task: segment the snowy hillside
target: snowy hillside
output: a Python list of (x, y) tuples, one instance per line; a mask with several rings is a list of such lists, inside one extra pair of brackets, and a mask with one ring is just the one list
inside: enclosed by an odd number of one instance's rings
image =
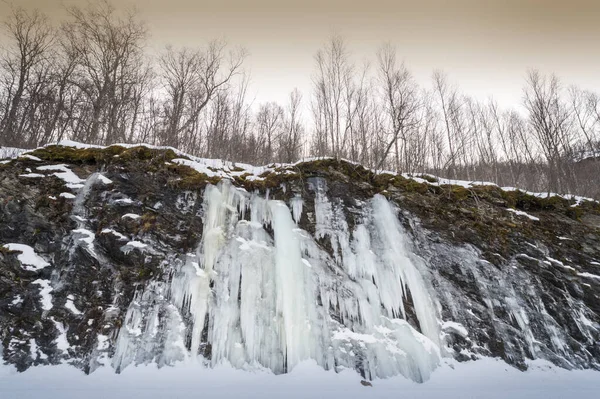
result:
[[(582, 198), (544, 197), (488, 185), (370, 171), (352, 163), (327, 159), (258, 167), (195, 158), (172, 149), (131, 146), (92, 147), (66, 141), (0, 162), (0, 348), (5, 365), (0, 374), (0, 391), (15, 397), (36, 397), (45, 387), (54, 386), (60, 397), (70, 397), (57, 381), (73, 381), (78, 369), (92, 374), (69, 383), (74, 392), (110, 384), (134, 393), (145, 378), (151, 379), (144, 397), (165, 397), (158, 386), (177, 374), (183, 383), (170, 393), (183, 397), (194, 389), (181, 377), (199, 375), (216, 395), (234, 395), (235, 389), (219, 392), (219, 386), (236, 377), (256, 398), (302, 386), (315, 394), (331, 388), (345, 398), (374, 393), (384, 398), (399, 389), (415, 395), (433, 395), (448, 387), (448, 397), (465, 397), (454, 379), (469, 379), (469, 395), (494, 397), (506, 382), (543, 396), (559, 380), (577, 384), (581, 398), (600, 386), (600, 346), (600, 205)], [(360, 380), (373, 380), (373, 388), (359, 385)], [(494, 389), (477, 379), (496, 380)], [(35, 378), (40, 386), (24, 388)], [(291, 397), (307, 397), (297, 391)], [(315, 381), (307, 388), (302, 381)]]

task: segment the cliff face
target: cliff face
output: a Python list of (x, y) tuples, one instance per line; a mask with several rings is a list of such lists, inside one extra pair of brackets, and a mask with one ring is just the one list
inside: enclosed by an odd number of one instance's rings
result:
[(499, 357), (524, 370), (528, 359), (546, 359), (564, 368), (600, 368), (600, 208), (597, 203), (555, 196), (546, 198), (484, 185), (449, 185), (427, 176), (428, 181), (372, 172), (344, 161), (320, 160), (259, 168), (195, 159), (170, 150), (141, 147), (76, 148), (66, 145), (47, 147), (0, 164), (0, 336), (3, 360), (23, 370), (33, 365), (67, 362), (90, 373), (102, 364), (120, 370), (132, 364), (155, 363), (161, 366), (197, 358), (208, 366), (227, 361), (238, 368), (266, 368), (282, 374), (309, 357), (327, 369), (354, 368), (367, 379), (401, 374), (418, 381), (425, 381), (445, 356), (470, 361), (487, 356)]

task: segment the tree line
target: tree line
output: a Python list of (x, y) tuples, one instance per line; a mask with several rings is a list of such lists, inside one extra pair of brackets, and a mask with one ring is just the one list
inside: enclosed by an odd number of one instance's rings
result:
[(454, 179), (491, 181), (503, 186), (523, 187), (533, 191), (572, 193), (600, 198), (600, 96), (573, 86), (565, 87), (556, 76), (529, 70), (524, 84), (522, 105), (517, 109), (501, 109), (494, 100), (480, 101), (463, 94), (442, 71), (434, 71), (429, 87), (419, 86), (392, 44), (383, 44), (370, 62), (356, 63), (343, 37), (333, 36), (315, 53), (311, 92), (304, 95), (294, 88), (285, 104), (269, 102), (254, 105), (248, 97), (249, 76), (244, 64), (249, 53), (216, 39), (194, 48), (170, 46), (154, 57), (145, 50), (150, 33), (135, 11), (116, 9), (108, 0), (66, 8), (67, 18), (60, 25), (53, 24), (39, 11), (15, 7), (5, 20), (0, 57), (0, 146), (30, 148), (65, 139), (104, 145), (122, 142), (136, 142), (172, 146), (197, 156), (257, 164), (295, 161), (306, 156), (329, 156), (353, 160), (369, 167), (416, 174), (427, 173)]

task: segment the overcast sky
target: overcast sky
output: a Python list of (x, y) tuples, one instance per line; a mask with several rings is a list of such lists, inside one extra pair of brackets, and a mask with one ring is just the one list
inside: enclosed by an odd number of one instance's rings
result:
[[(194, 46), (202, 44), (212, 38), (225, 38), (232, 44), (245, 46), (251, 54), (248, 63), (252, 76), (252, 93), (257, 94), (257, 101), (275, 100), (284, 101), (291, 90), (297, 86), (308, 98), (316, 50), (334, 33), (343, 35), (358, 61), (373, 57), (380, 44), (387, 41), (397, 45), (399, 52), (420, 83), (428, 84), (433, 69), (442, 69), (466, 93), (482, 98), (492, 95), (505, 107), (521, 101), (523, 80), (528, 67), (558, 74), (565, 84), (576, 84), (600, 93), (600, 0), (547, 0), (466, 0), (444, 1), (367, 0), (361, 1), (321, 0), (286, 1), (280, 0), (118, 0), (114, 4), (136, 6), (151, 32), (150, 44), (153, 49), (161, 49), (167, 44)], [(14, 0), (13, 4), (40, 8), (56, 21), (64, 17), (63, 5), (86, 4), (87, 0)], [(0, 1), (0, 15), (6, 14), (7, 6)]]

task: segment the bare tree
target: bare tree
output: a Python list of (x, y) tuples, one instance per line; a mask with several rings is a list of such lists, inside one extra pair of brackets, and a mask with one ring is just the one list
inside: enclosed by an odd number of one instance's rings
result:
[(530, 71), (527, 77), (527, 83), (524, 93), (524, 104), (529, 114), (529, 122), (533, 136), (537, 141), (546, 160), (547, 164), (548, 192), (559, 192), (567, 188), (569, 166), (564, 157), (570, 155), (571, 144), (569, 136), (570, 128), (570, 115), (560, 96), (561, 87), (558, 78), (553, 75), (547, 77), (543, 76), (537, 71)]
[(388, 120), (390, 133), (385, 150), (376, 169), (380, 169), (393, 147), (394, 149), (396, 170), (410, 170), (409, 160), (411, 151), (409, 133), (419, 134), (417, 130), (413, 129), (417, 123), (416, 115), (419, 107), (418, 89), (410, 73), (402, 63), (398, 65), (396, 49), (387, 43), (378, 51), (379, 73), (379, 78), (382, 90), (384, 109)]
[(241, 49), (226, 52), (227, 44), (221, 41), (211, 41), (205, 49), (195, 50), (184, 48), (176, 50), (169, 46), (159, 59), (162, 81), (166, 96), (164, 104), (164, 117), (165, 121), (164, 138), (166, 145), (178, 146), (182, 136), (193, 136), (198, 134), (199, 118), (202, 112), (213, 98), (218, 95), (220, 91), (226, 89), (236, 75), (240, 74), (243, 62), (247, 54), (245, 50)]
[(120, 118), (124, 112), (135, 100), (135, 92), (139, 89), (140, 77), (145, 75), (143, 55), (143, 49), (147, 35), (146, 28), (139, 20), (135, 11), (129, 11), (122, 15), (106, 0), (90, 4), (86, 8), (72, 7), (66, 8), (71, 20), (63, 25), (64, 40), (63, 44), (65, 53), (73, 54), (76, 60), (72, 82), (85, 97), (85, 103), (79, 113), (79, 123), (73, 133), (76, 139), (92, 142), (106, 143), (126, 139), (126, 130)]
[(278, 149), (278, 161), (287, 163), (295, 161), (301, 158), (303, 142), (303, 137), (305, 132), (301, 117), (301, 109), (302, 95), (298, 89), (294, 89), (289, 95), (289, 99), (284, 118), (284, 125), (282, 133), (280, 137)]
[(7, 145), (14, 146), (24, 144), (24, 140), (20, 137), (22, 132), (19, 122), (20, 115), (23, 111), (22, 107), (25, 93), (36, 73), (36, 69), (44, 62), (48, 55), (48, 51), (53, 41), (53, 31), (46, 17), (37, 10), (29, 12), (19, 7), (12, 8), (12, 13), (4, 24), (5, 30), (12, 43), (0, 61), (0, 65), (8, 78), (4, 80), (5, 86), (1, 89), (6, 92), (6, 103), (0, 124), (0, 141)]
[(343, 39), (339, 36), (333, 36), (325, 46), (316, 53), (315, 58), (317, 70), (313, 77), (314, 97), (312, 106), (315, 122), (316, 134), (314, 147), (317, 155), (324, 155), (328, 153), (335, 157), (342, 157), (345, 144), (348, 139), (347, 134), (350, 128), (349, 109), (350, 105), (348, 99), (353, 88), (352, 76), (354, 67), (350, 60), (349, 52)]

